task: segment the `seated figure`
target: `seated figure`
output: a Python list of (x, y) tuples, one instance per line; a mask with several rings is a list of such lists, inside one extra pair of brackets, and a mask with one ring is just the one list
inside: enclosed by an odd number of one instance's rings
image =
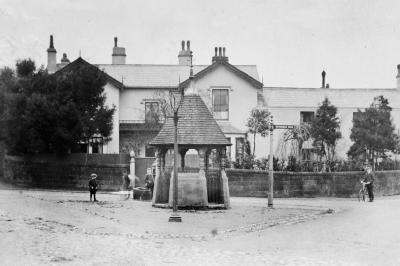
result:
[(153, 177), (151, 174), (147, 174), (145, 178), (145, 182), (144, 186), (134, 188), (134, 198), (143, 200), (146, 199), (151, 199), (152, 197), (153, 190), (154, 186), (154, 182)]

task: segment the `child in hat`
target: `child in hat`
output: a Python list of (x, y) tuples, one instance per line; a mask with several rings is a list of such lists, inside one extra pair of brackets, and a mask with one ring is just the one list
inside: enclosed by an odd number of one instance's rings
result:
[(95, 173), (92, 173), (91, 175), (91, 179), (89, 181), (89, 186), (90, 198), (90, 202), (92, 199), (92, 194), (93, 196), (95, 202), (97, 201), (96, 198), (96, 193), (98, 188), (98, 184), (96, 180), (97, 176)]

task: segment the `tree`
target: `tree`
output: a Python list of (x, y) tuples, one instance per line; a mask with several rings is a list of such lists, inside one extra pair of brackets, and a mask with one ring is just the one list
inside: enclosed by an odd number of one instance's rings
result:
[(48, 74), (46, 70), (42, 69), (37, 70), (33, 61), (29, 59), (19, 61), (16, 66), (16, 75), (15, 79), (16, 85), (9, 84), (7, 88), (9, 92), (7, 101), (9, 112), (9, 118), (7, 122), (7, 144), (10, 152), (18, 154), (53, 152), (64, 154), (77, 148), (80, 143), (88, 143), (90, 138), (99, 134), (107, 140), (112, 133), (112, 118), (115, 108), (110, 108), (105, 105), (104, 85), (106, 84), (106, 75), (97, 68), (91, 65), (78, 65), (69, 71), (62, 71), (52, 75)]
[(254, 158), (256, 145), (255, 142), (256, 134), (260, 134), (263, 138), (267, 135), (268, 131), (270, 128), (270, 113), (267, 109), (263, 108), (256, 107), (251, 110), (251, 112), (250, 116), (247, 121), (246, 126), (248, 127), (249, 131), (249, 132), (253, 134), (253, 151), (252, 155)]
[(360, 109), (353, 118), (353, 129), (352, 127), (350, 138), (354, 143), (350, 148), (348, 152), (349, 157), (367, 160), (375, 165), (377, 158), (386, 158), (386, 153), (390, 151), (394, 152), (398, 146), (399, 141), (399, 137), (395, 132), (395, 128), (392, 123), (391, 112), (392, 108), (390, 107), (387, 99), (382, 96), (374, 97), (374, 101), (363, 113)]
[(340, 121), (337, 115), (337, 108), (331, 104), (326, 96), (324, 100), (317, 110), (315, 118), (311, 121), (311, 128), (310, 130), (311, 136), (314, 140), (314, 146), (318, 147), (318, 152), (321, 157), (324, 156), (327, 161), (333, 160), (335, 155), (335, 150), (337, 142), (341, 137), (340, 126)]

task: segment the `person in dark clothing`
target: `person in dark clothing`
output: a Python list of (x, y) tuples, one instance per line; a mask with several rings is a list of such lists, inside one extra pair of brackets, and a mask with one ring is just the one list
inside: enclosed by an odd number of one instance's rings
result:
[(368, 193), (370, 203), (371, 202), (373, 202), (374, 198), (373, 188), (374, 178), (375, 180), (375, 175), (372, 171), (372, 167), (369, 165), (367, 165), (365, 171), (366, 169), (366, 172), (364, 176), (363, 181), (364, 182)]
[(153, 178), (151, 174), (147, 174), (145, 178), (145, 187), (151, 191), (152, 193), (154, 186), (154, 182)]
[(97, 201), (96, 198), (96, 193), (98, 189), (98, 184), (96, 180), (97, 176), (95, 173), (92, 173), (91, 176), (91, 178), (88, 185), (89, 185), (90, 199), (91, 202), (92, 200), (92, 195), (93, 197), (95, 202)]

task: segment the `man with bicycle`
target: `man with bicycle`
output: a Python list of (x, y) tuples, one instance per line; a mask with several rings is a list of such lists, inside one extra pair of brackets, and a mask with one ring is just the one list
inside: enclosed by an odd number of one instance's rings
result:
[(373, 183), (375, 178), (375, 174), (372, 171), (372, 167), (369, 165), (367, 165), (365, 169), (366, 172), (364, 176), (362, 181), (365, 185), (368, 193), (370, 203), (371, 201), (372, 203), (374, 199), (373, 188)]

